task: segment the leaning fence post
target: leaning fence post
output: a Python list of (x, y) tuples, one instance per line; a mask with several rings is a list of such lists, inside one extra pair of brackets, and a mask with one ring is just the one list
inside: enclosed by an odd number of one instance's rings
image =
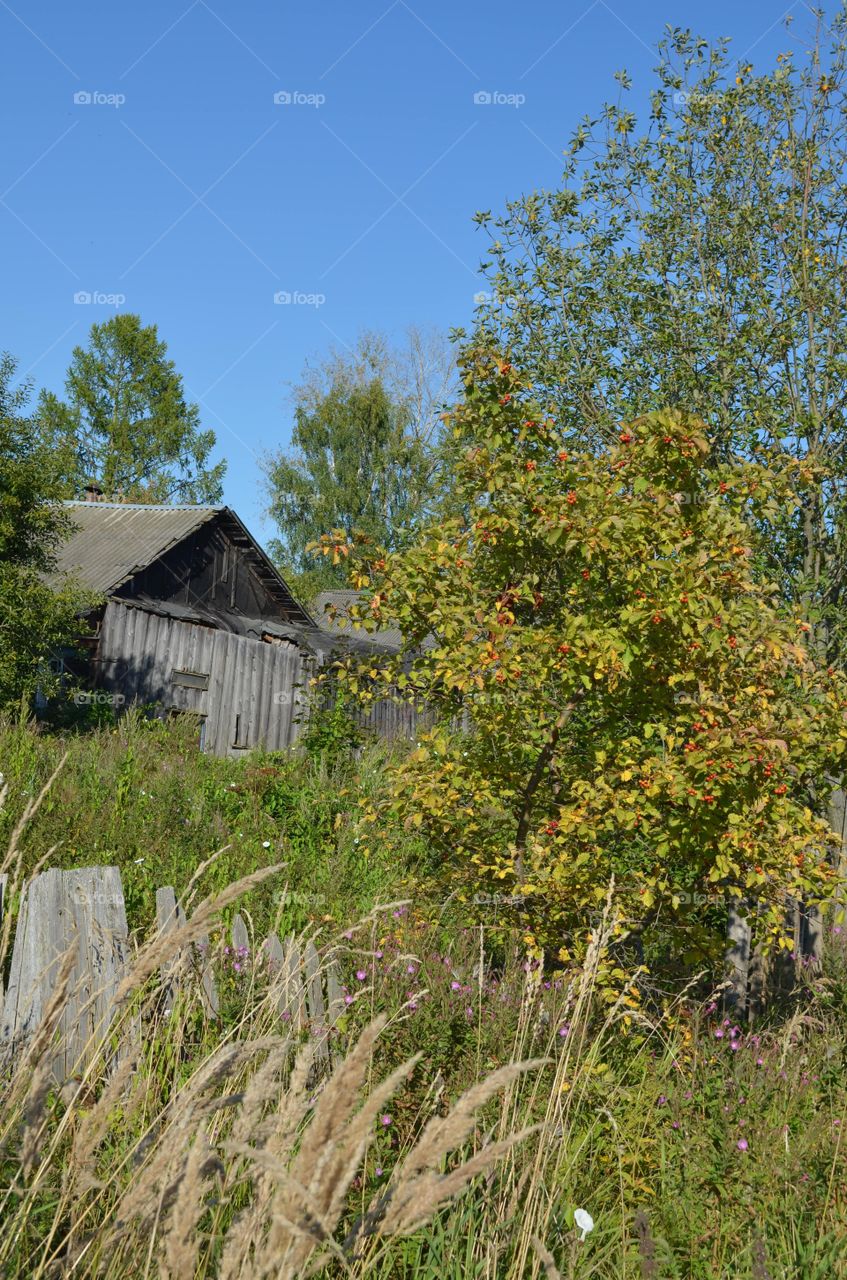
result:
[(728, 907), (726, 962), (730, 986), (727, 995), (727, 1003), (740, 1017), (746, 1014), (747, 1006), (750, 953), (751, 929), (749, 917), (741, 913), (742, 904), (733, 900)]
[[(156, 891), (156, 915), (159, 934), (166, 934), (175, 931), (185, 923), (185, 915), (177, 900), (172, 886), (164, 886)], [(173, 975), (177, 965), (178, 956), (174, 956), (161, 967), (162, 986), (164, 1001), (164, 1008), (166, 1015), (171, 1012), (177, 989), (177, 985)]]

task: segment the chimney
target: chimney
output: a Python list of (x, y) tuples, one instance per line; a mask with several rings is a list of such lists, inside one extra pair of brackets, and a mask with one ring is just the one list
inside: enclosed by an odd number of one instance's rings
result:
[(103, 491), (96, 483), (91, 482), (84, 488), (84, 500), (87, 502), (96, 502), (102, 500)]

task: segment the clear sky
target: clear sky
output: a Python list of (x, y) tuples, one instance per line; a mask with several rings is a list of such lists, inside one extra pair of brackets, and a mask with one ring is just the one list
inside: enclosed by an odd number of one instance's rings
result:
[[(734, 53), (760, 66), (813, 32), (808, 5), (757, 0), (526, 0), (146, 0), (139, 4), (107, 0), (0, 0), (0, 156), (0, 230), (3, 258), (0, 297), (0, 347), (10, 350), (37, 385), (60, 391), (73, 346), (118, 306), (156, 324), (229, 465), (224, 496), (263, 541), (274, 532), (264, 518), (260, 455), (288, 442), (291, 422), (288, 389), (308, 357), (353, 340), (363, 327), (399, 335), (409, 323), (448, 328), (470, 322), (485, 240), (471, 216), (530, 189), (557, 184), (562, 149), (578, 119), (618, 92), (611, 75), (625, 66), (635, 80), (634, 102), (643, 106), (664, 23), (692, 28), (709, 38), (732, 35)], [(787, 11), (795, 16), (790, 39), (781, 24)]]

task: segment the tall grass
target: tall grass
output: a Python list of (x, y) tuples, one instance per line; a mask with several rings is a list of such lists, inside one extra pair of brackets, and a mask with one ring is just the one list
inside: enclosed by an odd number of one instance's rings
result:
[[(751, 1030), (728, 1022), (714, 1000), (699, 1005), (679, 998), (646, 1009), (628, 988), (609, 1001), (598, 983), (614, 902), (582, 967), (550, 975), (480, 929), (445, 931), (412, 905), (369, 910), (359, 924), (340, 930), (333, 921), (307, 920), (310, 934), (336, 958), (348, 1003), (336, 1029), (297, 1025), (280, 1013), (278, 977), (255, 956), (233, 959), (213, 922), (238, 902), (247, 909), (289, 874), (260, 864), (231, 885), (213, 884), (181, 930), (157, 936), (139, 910), (133, 960), (107, 1027), (99, 1028), (78, 1070), (59, 1082), (50, 1077), (51, 1041), (70, 993), (66, 966), (36, 1036), (3, 1055), (0, 1072), (0, 1275), (11, 1280), (33, 1277), (152, 1277), (237, 1280), (297, 1276), (513, 1280), (541, 1277), (817, 1280), (847, 1274), (847, 958), (834, 942), (824, 971), (804, 975), (784, 1018)], [(29, 795), (4, 811), (12, 874), (30, 873), (59, 833), (56, 794), (81, 813), (82, 799), (67, 792), (67, 769), (84, 778), (85, 743), (41, 796), (59, 752), (52, 745), (30, 769)], [(195, 940), (209, 932), (221, 1000), (221, 1016), (211, 1017), (193, 959)], [(126, 750), (145, 760), (145, 738), (127, 735), (106, 766), (119, 772)], [(582, 1240), (573, 1218), (578, 1207), (592, 1214), (595, 1228)], [(18, 787), (24, 772), (1, 762)], [(163, 1000), (163, 970), (176, 998)]]

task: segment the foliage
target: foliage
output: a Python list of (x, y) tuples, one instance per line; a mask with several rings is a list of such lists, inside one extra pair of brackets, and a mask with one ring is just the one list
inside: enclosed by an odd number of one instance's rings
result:
[(367, 700), (392, 687), (427, 700), (437, 724), (394, 769), (391, 793), (364, 821), (373, 849), (407, 827), (419, 832), (437, 868), (467, 890), (501, 895), (525, 926), (528, 941), (554, 950), (563, 961), (582, 952), (610, 880), (615, 877), (622, 936), (672, 928), (671, 956), (676, 964), (709, 959), (720, 944), (728, 901), (756, 899), (758, 931), (772, 944), (782, 939), (786, 895), (822, 900), (837, 882), (828, 855), (826, 825), (811, 812), (814, 788), (841, 760), (846, 739), (844, 679), (832, 668), (817, 667), (807, 644), (808, 623), (781, 613), (774, 587), (762, 578), (754, 524), (794, 502), (792, 479), (804, 483), (803, 469), (720, 460), (709, 447), (702, 421), (674, 410), (637, 419), (609, 449), (575, 454), (564, 448), (557, 424), (527, 399), (527, 387), (512, 365), (479, 351), (467, 370), (465, 401), (452, 416), (456, 447), (455, 485), (464, 514), (428, 530), (413, 549), (391, 555), (363, 546), (323, 544), (358, 560), (353, 579), (367, 594), (358, 611), (362, 627), (398, 626), (406, 640), (404, 654), (346, 672), (349, 687)]
[(211, 430), (201, 430), (198, 405), (186, 402), (181, 378), (155, 326), (142, 326), (139, 316), (124, 312), (101, 324), (92, 324), (87, 348), (75, 347), (66, 382), (67, 402), (48, 392), (41, 393), (39, 408), (45, 439), (60, 461), (67, 497), (79, 498), (87, 484), (95, 483), (108, 499), (160, 503), (175, 502), (214, 503), (220, 501), (225, 463), (206, 466), (216, 438)]
[(479, 310), (477, 340), (494, 341), (531, 379), (542, 399), (554, 403), (564, 438), (576, 448), (613, 441), (620, 423), (651, 410), (677, 405), (703, 418), (717, 457), (754, 456), (769, 446), (812, 465), (817, 478), (798, 507), (775, 518), (772, 570), (811, 622), (819, 620), (829, 654), (844, 653), (845, 524), (844, 495), (847, 472), (845, 252), (843, 232), (847, 193), (847, 116), (845, 90), (847, 11), (840, 3), (803, 55), (786, 49), (770, 68), (731, 63), (727, 40), (714, 45), (674, 27), (661, 43), (648, 120), (641, 124), (628, 100), (632, 82), (624, 71), (618, 74), (618, 98), (581, 122), (567, 147), (561, 185), (512, 201), (502, 216), (476, 215), (491, 237), (485, 268), (493, 299)]
[(31, 390), (28, 385), (13, 387), (16, 365), (11, 355), (0, 356), (0, 708), (29, 702), (38, 686), (47, 693), (53, 684), (47, 662), (62, 646), (72, 646), (80, 629), (75, 614), (83, 601), (82, 594), (66, 583), (54, 590), (44, 579), (54, 566), (57, 548), (70, 529), (70, 522), (57, 500), (61, 489), (48, 451), (40, 444), (35, 422), (24, 414)]
[(271, 514), (281, 533), (271, 549), (300, 592), (309, 599), (321, 590), (344, 585), (343, 573), (326, 561), (316, 566), (306, 547), (329, 529), (359, 530), (391, 546), (406, 544), (431, 503), (435, 488), (436, 397), (446, 394), (448, 374), (446, 355), (437, 339), (412, 330), (407, 351), (392, 353), (380, 335), (364, 334), (354, 351), (344, 356), (332, 352), (319, 368), (307, 368), (301, 386), (296, 389), (292, 450), (269, 457), (265, 466)]

